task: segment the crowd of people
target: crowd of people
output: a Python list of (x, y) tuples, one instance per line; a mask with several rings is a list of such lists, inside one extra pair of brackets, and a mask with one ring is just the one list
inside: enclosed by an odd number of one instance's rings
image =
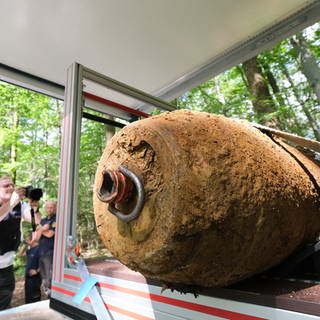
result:
[[(50, 296), (52, 273), (53, 255), (56, 219), (56, 202), (51, 200), (45, 202), (44, 207), (47, 216), (42, 218), (39, 209), (39, 200), (29, 198), (28, 201), (24, 201), (26, 194), (26, 188), (15, 188), (12, 178), (9, 176), (0, 177), (0, 310), (10, 308), (13, 294), (15, 287), (15, 277), (13, 265), (15, 254), (21, 242), (24, 242), (26, 246), (26, 250), (25, 295), (25, 303), (37, 302), (41, 300), (41, 290), (46, 297)], [(22, 221), (27, 221), (32, 225), (33, 229), (32, 233), (23, 241)]]

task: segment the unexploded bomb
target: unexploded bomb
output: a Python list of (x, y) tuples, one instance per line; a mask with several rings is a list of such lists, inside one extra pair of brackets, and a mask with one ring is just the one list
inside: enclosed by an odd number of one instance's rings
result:
[[(218, 286), (230, 284), (265, 270), (280, 263), (304, 242), (314, 239), (320, 228), (319, 190), (320, 178), (319, 168), (299, 152), (281, 141), (268, 136), (246, 123), (207, 113), (181, 110), (134, 122), (123, 129), (111, 139), (102, 156), (96, 172), (94, 199), (94, 210), (98, 231), (104, 243), (114, 256), (130, 268), (140, 272), (146, 276), (163, 282), (205, 286)], [(120, 166), (129, 170), (139, 179), (144, 189), (143, 202), (137, 216), (131, 221), (120, 219), (108, 211), (108, 202), (113, 197), (115, 178), (110, 174), (118, 171)], [(127, 196), (117, 194), (118, 200), (111, 200), (111, 206), (125, 216), (135, 208), (139, 197), (136, 185), (127, 179)], [(118, 182), (121, 187), (122, 175)]]

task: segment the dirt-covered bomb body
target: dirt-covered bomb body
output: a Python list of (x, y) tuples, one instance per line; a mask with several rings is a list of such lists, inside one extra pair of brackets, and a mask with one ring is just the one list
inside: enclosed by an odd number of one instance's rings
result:
[[(120, 220), (108, 211), (108, 204), (100, 201), (94, 192), (94, 209), (98, 231), (104, 243), (114, 256), (127, 266), (147, 276), (164, 282), (206, 286), (222, 286), (241, 280), (278, 264), (294, 251), (300, 244), (313, 238), (320, 229), (319, 195), (315, 185), (320, 183), (319, 168), (297, 151), (293, 151), (309, 170), (305, 170), (294, 157), (279, 144), (248, 124), (207, 113), (180, 110), (135, 122), (127, 126), (114, 136), (103, 153), (96, 174), (95, 191), (101, 187), (104, 170), (117, 170), (121, 164), (141, 177), (146, 194), (144, 206), (138, 218), (128, 223)], [(127, 202), (118, 206), (125, 210), (134, 204)], [(310, 172), (314, 174), (310, 180)]]

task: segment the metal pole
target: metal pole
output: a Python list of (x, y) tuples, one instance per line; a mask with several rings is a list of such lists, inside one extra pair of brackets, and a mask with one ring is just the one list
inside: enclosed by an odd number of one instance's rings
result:
[(320, 152), (320, 142), (302, 137), (289, 133), (278, 130), (271, 128), (258, 124), (253, 124), (253, 128), (254, 127), (264, 132), (269, 132), (279, 137), (281, 137), (296, 144), (296, 145), (310, 149), (317, 152)]
[(147, 103), (164, 110), (169, 111), (173, 111), (177, 109), (173, 105), (144, 92), (108, 77), (85, 67), (82, 67), (83, 69), (82, 73), (84, 78), (105, 86), (111, 89), (124, 94), (128, 96), (132, 97), (140, 101)]

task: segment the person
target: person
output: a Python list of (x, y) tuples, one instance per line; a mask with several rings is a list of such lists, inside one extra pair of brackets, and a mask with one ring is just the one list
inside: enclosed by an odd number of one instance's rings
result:
[[(19, 245), (22, 238), (22, 230), (21, 223), (22, 219), (31, 222), (30, 206), (21, 200), (25, 197), (25, 188), (19, 188), (15, 190), (13, 181), (10, 176), (1, 176), (0, 179), (0, 310), (10, 308), (13, 293), (15, 286), (15, 279), (13, 265), (15, 253)], [(40, 222), (40, 215), (36, 217)]]
[[(35, 238), (35, 234), (37, 223), (38, 225), (41, 219), (41, 214), (39, 210), (39, 200), (35, 200), (30, 198), (29, 200), (28, 198), (28, 203), (31, 209), (30, 214), (31, 212), (31, 219), (32, 235), (32, 239)], [(39, 218), (40, 216), (40, 220)]]
[(40, 239), (39, 240), (39, 264), (42, 281), (44, 292), (47, 297), (50, 297), (51, 286), (52, 274), (53, 256), (54, 244), (55, 233), (56, 221), (56, 202), (51, 200), (46, 201), (44, 206), (47, 216), (41, 219), (40, 224), (36, 231), (36, 240)]
[(25, 280), (25, 304), (36, 302), (41, 300), (41, 279), (39, 265), (39, 246), (38, 241), (32, 239), (32, 234), (25, 242), (28, 246), (26, 253), (26, 257), (27, 257), (26, 261)]

